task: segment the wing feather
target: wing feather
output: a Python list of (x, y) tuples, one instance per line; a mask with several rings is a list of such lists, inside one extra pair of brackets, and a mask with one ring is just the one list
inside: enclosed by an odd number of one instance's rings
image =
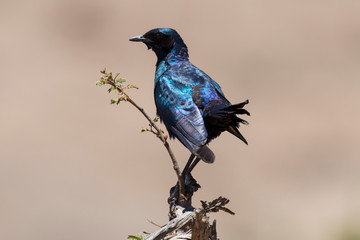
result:
[(168, 130), (170, 135), (175, 136), (192, 152), (196, 153), (202, 146), (206, 144), (207, 138), (207, 133), (202, 115), (192, 98), (192, 91), (191, 86), (184, 85), (179, 82), (172, 81), (167, 77), (163, 75), (159, 80), (155, 87), (155, 100), (157, 108), (157, 113), (165, 124)]

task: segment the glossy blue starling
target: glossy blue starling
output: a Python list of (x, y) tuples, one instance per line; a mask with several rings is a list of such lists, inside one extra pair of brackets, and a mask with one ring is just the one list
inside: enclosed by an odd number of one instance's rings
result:
[(169, 133), (170, 138), (176, 137), (182, 144), (190, 150), (191, 154), (190, 158), (182, 174), (191, 171), (200, 159), (208, 163), (213, 163), (215, 159), (214, 153), (208, 148), (207, 144), (226, 130), (247, 144), (246, 140), (238, 129), (241, 124), (249, 124), (244, 120), (236, 115), (241, 114), (250, 115), (248, 111), (243, 108), (248, 102), (248, 100), (241, 103), (232, 105), (226, 98), (219, 85), (205, 73), (195, 66), (189, 60), (188, 49), (181, 37), (175, 30), (168, 28), (158, 28), (149, 31), (143, 35), (131, 38), (130, 41), (139, 42), (143, 42), (150, 49), (154, 51), (157, 57), (155, 77), (154, 92), (155, 101), (157, 109), (157, 114), (165, 125)]

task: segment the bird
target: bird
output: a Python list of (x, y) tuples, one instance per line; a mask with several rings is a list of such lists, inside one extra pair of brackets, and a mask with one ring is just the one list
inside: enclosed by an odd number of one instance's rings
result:
[(246, 144), (249, 143), (239, 131), (240, 124), (248, 125), (247, 121), (237, 116), (244, 114), (250, 116), (250, 113), (243, 107), (250, 102), (247, 100), (237, 104), (231, 104), (226, 98), (219, 84), (211, 78), (204, 72), (192, 64), (189, 60), (188, 48), (181, 37), (176, 30), (169, 28), (155, 28), (141, 35), (130, 38), (129, 40), (135, 42), (141, 42), (145, 44), (147, 48), (153, 50), (157, 57), (154, 86), (154, 95), (157, 112), (157, 114), (165, 125), (171, 139), (176, 138), (191, 152), (191, 154), (182, 174), (190, 173), (199, 161), (202, 160), (207, 163), (213, 163), (215, 160), (215, 154), (207, 145), (224, 131), (229, 132)]

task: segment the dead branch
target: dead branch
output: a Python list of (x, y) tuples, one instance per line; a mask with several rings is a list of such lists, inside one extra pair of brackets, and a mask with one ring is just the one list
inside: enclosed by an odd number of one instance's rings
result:
[(111, 72), (107, 73), (105, 68), (100, 72), (105, 76), (100, 78), (100, 79), (96, 84), (100, 86), (106, 84), (111, 85), (109, 86), (113, 87), (108, 90), (110, 92), (114, 90), (118, 93), (118, 100), (112, 100), (111, 103), (115, 103), (119, 104), (122, 101), (126, 101), (133, 105), (137, 109), (141, 112), (141, 113), (148, 121), (151, 127), (156, 130), (156, 136), (161, 140), (167, 151), (172, 161), (173, 167), (178, 179), (179, 185), (179, 196), (183, 196), (185, 192), (184, 187), (184, 182), (178, 163), (172, 150), (168, 142), (166, 137), (164, 136), (163, 132), (149, 116), (144, 110), (143, 108), (139, 106), (136, 102), (131, 99), (129, 95), (124, 91), (127, 89), (134, 88), (138, 89), (137, 85), (132, 85), (130, 84), (125, 87), (121, 84), (127, 80), (117, 77), (119, 76), (118, 72), (114, 77)]
[[(148, 236), (145, 240), (159, 240), (164, 239), (167, 235), (176, 231), (183, 227), (194, 219), (196, 213), (192, 212), (185, 212), (185, 213), (179, 216), (168, 222), (165, 226), (158, 230)], [(174, 237), (178, 235), (176, 234), (175, 233)]]

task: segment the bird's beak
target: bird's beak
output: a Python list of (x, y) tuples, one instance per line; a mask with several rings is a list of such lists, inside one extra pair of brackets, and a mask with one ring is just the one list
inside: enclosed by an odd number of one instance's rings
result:
[(145, 42), (146, 40), (146, 38), (144, 36), (140, 35), (139, 36), (135, 36), (129, 39), (129, 41), (140, 42)]
[(151, 49), (152, 47), (151, 48), (153, 41), (149, 39), (144, 37), (143, 35), (138, 35), (140, 36), (136, 36), (129, 39), (130, 41), (137, 42), (141, 42), (145, 43), (148, 49)]

